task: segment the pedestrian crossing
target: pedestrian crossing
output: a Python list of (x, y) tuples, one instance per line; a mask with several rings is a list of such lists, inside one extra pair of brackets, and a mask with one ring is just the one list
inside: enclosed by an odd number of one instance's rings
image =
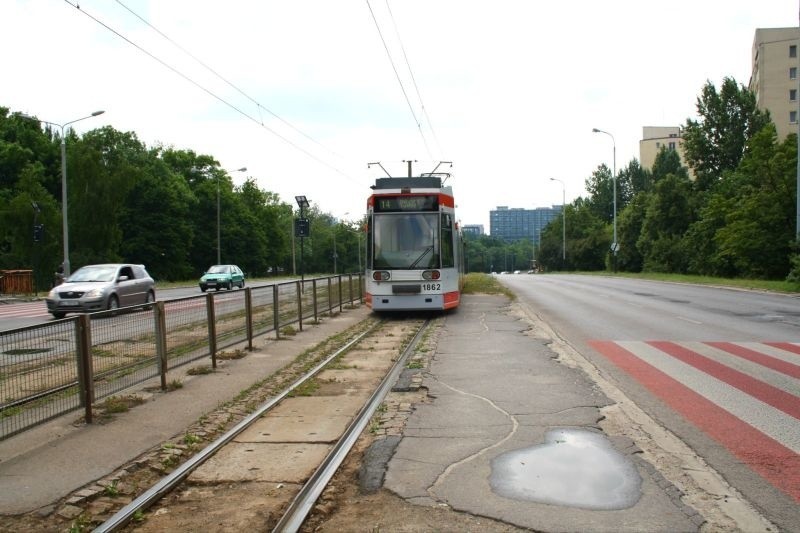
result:
[[(50, 316), (48, 312), (46, 303), (43, 301), (23, 302), (0, 305), (0, 320), (7, 318), (20, 318), (31, 317), (29, 318)], [(1, 324), (0, 329), (3, 329)]]
[(800, 343), (781, 342), (691, 342), (657, 341), (598, 341), (588, 343), (596, 350), (690, 422), (725, 447), (740, 460), (775, 486), (800, 503)]

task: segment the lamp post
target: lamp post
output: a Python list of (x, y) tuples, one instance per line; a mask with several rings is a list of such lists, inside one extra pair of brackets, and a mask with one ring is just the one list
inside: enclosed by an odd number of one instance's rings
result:
[(613, 226), (612, 257), (613, 271), (616, 272), (616, 257), (618, 248), (617, 237), (617, 220), (616, 222), (617, 213), (616, 172), (616, 152), (614, 136), (609, 132), (595, 128), (591, 129), (593, 133), (602, 133), (607, 135), (612, 138), (613, 154), (613, 167), (612, 172), (613, 194)]
[[(216, 186), (216, 190), (217, 224), (217, 264), (221, 264), (221, 234), (220, 211), (220, 193), (219, 176), (217, 173)], [(226, 171), (227, 173), (234, 172), (243, 172), (247, 171), (247, 167), (242, 167), (240, 168)]]
[(553, 178), (548, 178), (552, 181), (556, 181), (562, 184), (562, 189), (562, 269), (565, 265), (566, 251), (566, 235), (565, 204), (565, 185), (563, 181), (559, 179)]
[(65, 130), (68, 125), (103, 114), (104, 110), (99, 110), (94, 112), (87, 116), (83, 117), (60, 124), (39, 119), (28, 115), (22, 114), (20, 116), (53, 126), (60, 128), (61, 132), (61, 163), (62, 185), (62, 224), (63, 246), (63, 274), (66, 279), (70, 274), (69, 248), (68, 215), (67, 184), (66, 149), (65, 138)]

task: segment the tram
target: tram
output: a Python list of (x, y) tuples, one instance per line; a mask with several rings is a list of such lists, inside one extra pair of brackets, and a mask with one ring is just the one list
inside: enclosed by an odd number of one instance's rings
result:
[(464, 259), (462, 235), (456, 220), (454, 198), (451, 186), (443, 186), (441, 176), (424, 175), (417, 177), (393, 177), (377, 179), (367, 203), (366, 303), (374, 311), (444, 310), (458, 308), (463, 285)]

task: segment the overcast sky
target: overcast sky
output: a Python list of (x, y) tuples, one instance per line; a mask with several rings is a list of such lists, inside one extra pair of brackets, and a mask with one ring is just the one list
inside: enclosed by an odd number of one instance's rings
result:
[(643, 126), (678, 126), (695, 117), (695, 101), (707, 79), (718, 86), (726, 75), (748, 85), (753, 37), (757, 27), (785, 27), (798, 25), (798, 2), (785, 0), (557, 1), (318, 0), (246, 1), (164, 0), (0, 0), (0, 47), (3, 51), (0, 106), (61, 124), (102, 109), (106, 114), (74, 124), (78, 132), (105, 125), (134, 133), (149, 146), (160, 144), (214, 156), (226, 170), (247, 167), (247, 173), (231, 173), (236, 184), (250, 177), (291, 204), (300, 193), (325, 212), (344, 219), (358, 219), (364, 212), (370, 185), (385, 173), (366, 164), (379, 161), (392, 175), (406, 175), (404, 160), (415, 160), (414, 173), (431, 171), (439, 161), (453, 161), (451, 179), (462, 224), (489, 224), (489, 211), (499, 205), (530, 208), (561, 204), (562, 188), (548, 178), (564, 180), (567, 202), (585, 194), (584, 181), (602, 163), (612, 166), (612, 138), (591, 132), (596, 127), (614, 135), (618, 170), (637, 157)]

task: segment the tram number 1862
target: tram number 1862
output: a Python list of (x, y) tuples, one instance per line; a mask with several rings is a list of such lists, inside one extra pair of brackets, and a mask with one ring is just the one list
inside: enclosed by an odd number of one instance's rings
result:
[(441, 289), (441, 284), (439, 283), (426, 283), (422, 284), (422, 290), (427, 291), (440, 291)]

